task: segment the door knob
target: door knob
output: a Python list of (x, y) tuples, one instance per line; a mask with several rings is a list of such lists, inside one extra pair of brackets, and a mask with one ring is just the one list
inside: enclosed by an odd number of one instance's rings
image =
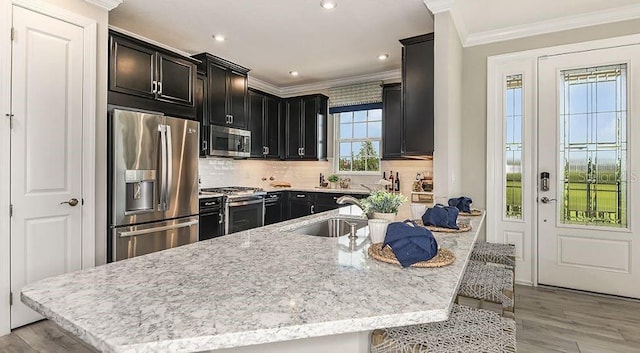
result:
[(68, 204), (73, 207), (77, 205), (79, 203), (78, 199), (74, 198), (73, 198), (68, 201), (61, 202), (60, 204)]
[(546, 204), (548, 203), (558, 201), (555, 199), (550, 199), (547, 197), (543, 197), (539, 200), (543, 203)]

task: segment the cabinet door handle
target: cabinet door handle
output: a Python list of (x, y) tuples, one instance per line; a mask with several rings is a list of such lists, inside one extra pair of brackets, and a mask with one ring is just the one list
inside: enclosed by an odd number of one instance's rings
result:
[(265, 147), (266, 149), (266, 154), (267, 156), (270, 152), (270, 151), (269, 147)]
[(208, 143), (207, 145), (207, 140), (203, 140), (202, 143), (203, 151), (207, 152), (206, 151), (209, 149), (207, 147)]
[(162, 93), (162, 82), (158, 82), (158, 94), (161, 95)]
[(314, 214), (315, 212), (315, 205), (311, 205), (311, 209), (309, 210), (311, 210), (311, 214)]
[(223, 215), (221, 211), (219, 214), (219, 224), (222, 224), (223, 222)]
[(155, 93), (153, 94), (157, 93), (157, 81), (153, 80), (155, 81), (152, 81), (152, 93)]
[(229, 115), (230, 119), (230, 123), (233, 124), (234, 120), (234, 116), (233, 115)]
[(305, 195), (297, 194), (296, 197), (299, 198), (304, 198), (307, 196)]

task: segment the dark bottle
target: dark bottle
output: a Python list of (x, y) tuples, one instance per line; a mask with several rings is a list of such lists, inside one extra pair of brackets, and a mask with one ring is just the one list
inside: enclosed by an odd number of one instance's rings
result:
[[(386, 176), (386, 172), (383, 172), (383, 176), (382, 179), (386, 181), (387, 180)], [(385, 190), (388, 190), (388, 186), (386, 185), (384, 186)]]
[(390, 171), (389, 181), (390, 183), (388, 189), (390, 192), (394, 191), (394, 178), (393, 173), (394, 172)]
[(394, 187), (394, 191), (399, 193), (400, 191), (400, 185), (399, 174), (400, 173), (396, 172), (395, 183)]

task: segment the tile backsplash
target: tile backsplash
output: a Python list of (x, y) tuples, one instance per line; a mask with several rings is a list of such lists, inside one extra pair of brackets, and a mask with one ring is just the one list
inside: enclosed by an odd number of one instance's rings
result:
[[(242, 186), (268, 187), (271, 182), (268, 178), (272, 177), (276, 180), (290, 182), (293, 187), (313, 187), (318, 185), (320, 172), (327, 176), (333, 173), (333, 160), (325, 161), (279, 161), (257, 160), (237, 160), (225, 158), (199, 158), (199, 171), (202, 187), (213, 187), (237, 185)], [(433, 165), (431, 160), (405, 160), (401, 161), (382, 161), (381, 168), (388, 173), (392, 170), (394, 174), (398, 171), (401, 181), (401, 192), (409, 197), (413, 181), (417, 173), (427, 172), (433, 174)], [(355, 188), (360, 188), (360, 184), (375, 184), (381, 177), (381, 175), (338, 175), (351, 178), (351, 185)], [(266, 177), (266, 181), (261, 180)]]

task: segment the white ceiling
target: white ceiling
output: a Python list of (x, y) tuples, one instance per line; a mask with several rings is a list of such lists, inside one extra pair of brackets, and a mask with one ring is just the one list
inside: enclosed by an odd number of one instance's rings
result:
[[(250, 75), (278, 87), (285, 87), (401, 69), (401, 45), (397, 40), (433, 31), (433, 17), (421, 0), (338, 0), (338, 8), (328, 11), (320, 7), (320, 0), (193, 0), (189, 1), (163, 0), (125, 0), (123, 4), (110, 12), (109, 24), (192, 54), (206, 51), (251, 69)], [(224, 42), (215, 42), (210, 36), (214, 33), (222, 33), (229, 39)], [(390, 53), (390, 58), (383, 62), (376, 58), (381, 53)], [(292, 69), (300, 72), (299, 77), (292, 77), (288, 74)]]
[(518, 0), (454, 0), (453, 9), (463, 22), (468, 34), (483, 32), (556, 19), (574, 15), (579, 15), (631, 5), (640, 4), (640, 0), (530, 0), (526, 1)]

